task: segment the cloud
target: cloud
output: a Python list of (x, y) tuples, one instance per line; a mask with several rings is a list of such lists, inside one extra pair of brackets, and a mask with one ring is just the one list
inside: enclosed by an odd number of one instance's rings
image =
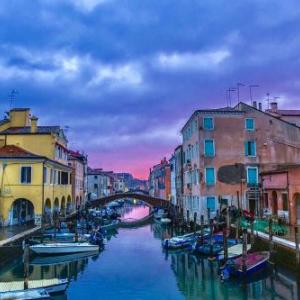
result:
[(89, 87), (101, 86), (102, 85), (107, 85), (112, 88), (129, 87), (129, 86), (134, 87), (138, 87), (143, 83), (143, 79), (141, 69), (137, 65), (126, 63), (127, 64), (113, 66), (111, 65), (101, 65), (97, 66), (97, 70), (95, 75), (93, 77), (88, 83)]
[(216, 51), (204, 52), (195, 52), (193, 53), (189, 52), (181, 53), (177, 52), (171, 53), (160, 53), (157, 58), (157, 61), (160, 67), (178, 70), (180, 69), (193, 70), (211, 70), (215, 68), (227, 59), (231, 55), (229, 50), (214, 50)]
[(109, 2), (111, 0), (68, 0), (73, 4), (79, 9), (85, 12), (89, 12), (93, 11), (96, 7), (102, 4)]

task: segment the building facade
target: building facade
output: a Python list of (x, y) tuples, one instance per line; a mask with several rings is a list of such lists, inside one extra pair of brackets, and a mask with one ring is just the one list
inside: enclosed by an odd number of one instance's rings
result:
[(149, 181), (149, 194), (154, 197), (156, 197), (162, 199), (170, 200), (171, 196), (171, 174), (170, 165), (166, 158), (164, 158), (160, 163), (156, 165), (150, 170)]
[(72, 198), (75, 199), (75, 205), (77, 209), (83, 208), (85, 205), (87, 197), (87, 184), (86, 186), (87, 180), (86, 181), (87, 175), (87, 156), (78, 152), (73, 151), (69, 151), (68, 158), (69, 165), (72, 169)]
[(68, 165), (68, 157), (67, 140), (63, 130), (58, 126), (38, 126), (38, 118), (30, 115), (30, 109), (24, 108), (19, 109), (13, 109), (9, 112), (8, 117), (0, 122), (0, 161), (1, 165), (0, 172), (1, 185), (0, 204), (0, 218), (2, 225), (12, 225), (32, 221), (39, 225), (43, 221), (50, 222), (53, 214), (56, 213), (63, 215), (69, 214), (73, 212), (75, 207), (75, 203), (72, 197), (71, 172), (72, 170)]
[(113, 175), (112, 177), (113, 172), (107, 171), (102, 170), (104, 169), (94, 169), (88, 168), (87, 179), (88, 185), (87, 183), (88, 189), (88, 199), (91, 200), (97, 199), (111, 195), (113, 191)]
[(243, 103), (239, 104), (233, 108), (199, 110), (194, 113), (182, 129), (183, 143), (183, 180), (184, 184), (183, 199), (185, 216), (197, 213), (198, 222), (201, 214), (207, 219), (209, 212), (211, 218), (222, 205), (230, 205), (249, 210), (257, 214), (261, 214), (262, 208), (260, 204), (260, 184), (259, 173), (261, 172), (275, 169), (278, 164), (299, 162), (300, 156), (300, 131), (299, 127), (269, 113)]

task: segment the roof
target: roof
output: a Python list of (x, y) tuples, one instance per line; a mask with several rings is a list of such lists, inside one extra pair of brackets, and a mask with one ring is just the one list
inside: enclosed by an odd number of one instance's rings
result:
[(3, 158), (43, 158), (43, 157), (30, 152), (24, 149), (14, 145), (7, 145), (5, 146), (0, 148), (0, 157)]
[(29, 108), (14, 108), (10, 109), (10, 111), (27, 111), (31, 109)]
[(71, 168), (70, 167), (59, 162), (51, 159), (44, 156), (41, 156), (28, 151), (20, 147), (13, 145), (7, 145), (0, 148), (0, 159), (39, 159), (46, 160), (67, 169), (71, 170)]
[[(282, 116), (300, 116), (300, 110), (276, 110), (278, 111), (274, 112), (273, 113), (278, 114)], [(268, 110), (268, 112), (272, 112), (271, 113), (273, 112)]]
[(197, 110), (195, 111), (194, 112), (188, 120), (184, 125), (181, 130), (181, 133), (183, 130), (194, 116), (198, 115), (199, 114), (224, 114), (228, 113), (233, 114), (243, 114), (246, 112), (230, 107), (224, 107), (220, 108), (204, 109)]
[(297, 128), (300, 129), (300, 127), (297, 125), (286, 120), (280, 118), (269, 111), (266, 111), (260, 110), (257, 108), (247, 104), (243, 102), (239, 102), (235, 107), (237, 110), (239, 106), (242, 105), (246, 107), (250, 110), (250, 109), (256, 111), (257, 111), (268, 116), (285, 123)]
[[(31, 134), (31, 126), (27, 126), (25, 127), (11, 127), (1, 132), (0, 133), (1, 134)], [(53, 133), (58, 134), (60, 133), (60, 126), (38, 126), (37, 129), (37, 133), (40, 134), (49, 134)]]

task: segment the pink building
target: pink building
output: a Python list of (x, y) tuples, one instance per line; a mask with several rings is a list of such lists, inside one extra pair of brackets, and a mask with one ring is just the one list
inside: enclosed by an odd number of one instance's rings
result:
[(300, 225), (300, 164), (294, 164), (292, 165), (279, 165), (277, 169), (273, 171), (264, 172), (261, 174), (262, 186), (262, 203), (263, 211), (265, 215), (272, 215), (284, 219), (288, 223), (292, 225)]

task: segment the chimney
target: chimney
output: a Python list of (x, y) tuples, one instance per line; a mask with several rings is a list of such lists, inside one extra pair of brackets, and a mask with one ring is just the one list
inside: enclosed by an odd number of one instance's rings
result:
[(31, 133), (37, 133), (37, 126), (38, 118), (34, 116), (32, 116), (31, 119)]
[(253, 107), (257, 109), (257, 101), (253, 101)]
[(277, 102), (273, 102), (270, 104), (271, 108), (272, 113), (273, 112), (277, 112), (278, 108), (278, 103)]
[(259, 110), (263, 111), (262, 110), (262, 104), (263, 103), (259, 102)]

